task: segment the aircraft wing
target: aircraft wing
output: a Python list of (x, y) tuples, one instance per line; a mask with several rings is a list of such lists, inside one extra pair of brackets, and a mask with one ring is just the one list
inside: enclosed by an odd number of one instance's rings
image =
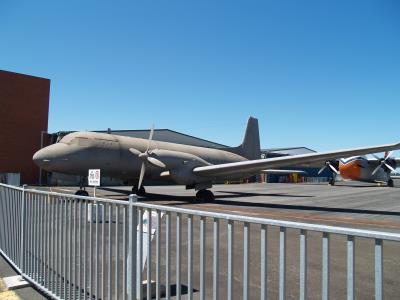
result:
[(210, 177), (236, 174), (245, 176), (249, 174), (255, 174), (265, 169), (283, 168), (289, 166), (296, 166), (300, 164), (310, 163), (329, 160), (337, 158), (369, 154), (400, 149), (400, 143), (395, 144), (391, 144), (368, 147), (340, 150), (328, 152), (313, 153), (288, 156), (263, 159), (252, 160), (239, 162), (197, 167), (193, 169), (193, 173), (200, 176)]

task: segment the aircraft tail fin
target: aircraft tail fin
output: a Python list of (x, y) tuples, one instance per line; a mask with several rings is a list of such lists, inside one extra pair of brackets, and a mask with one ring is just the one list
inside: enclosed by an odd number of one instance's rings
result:
[(253, 117), (249, 117), (245, 133), (242, 144), (238, 146), (227, 149), (225, 150), (235, 153), (244, 157), (250, 160), (259, 159), (261, 158), (260, 143), (259, 132), (258, 119)]

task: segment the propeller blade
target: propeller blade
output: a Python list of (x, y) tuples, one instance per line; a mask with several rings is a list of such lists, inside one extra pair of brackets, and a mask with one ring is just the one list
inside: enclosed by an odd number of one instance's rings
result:
[(396, 171), (393, 167), (386, 163), (384, 163), (385, 166), (393, 172), (396, 173)]
[(138, 186), (138, 190), (140, 189), (142, 184), (145, 172), (146, 166), (146, 164), (143, 160), (141, 167), (139, 181)]
[(152, 140), (154, 132), (154, 123), (151, 128), (149, 136), (148, 143), (147, 147), (146, 152), (148, 152), (150, 148), (150, 144)]
[(388, 151), (390, 152), (385, 152), (385, 161), (391, 157), (393, 153), (393, 151)]
[(134, 148), (129, 148), (129, 151), (133, 154), (137, 156), (138, 156), (142, 153), (140, 151)]
[(334, 168), (331, 164), (328, 164), (329, 168), (335, 173), (338, 175), (339, 175), (339, 171)]
[(382, 167), (382, 164), (380, 164), (373, 170), (372, 175), (375, 175), (378, 170)]
[(327, 168), (327, 165), (323, 166), (318, 172), (318, 176), (319, 175)]
[(147, 159), (149, 163), (150, 163), (155, 166), (165, 169), (166, 167), (166, 165), (161, 161), (157, 159), (152, 157), (148, 157)]

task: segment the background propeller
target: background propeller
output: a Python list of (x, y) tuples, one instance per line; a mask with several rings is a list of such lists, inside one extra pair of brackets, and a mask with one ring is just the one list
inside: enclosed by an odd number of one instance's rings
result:
[(326, 161), (324, 166), (318, 171), (318, 175), (320, 175), (325, 169), (329, 167), (332, 171), (338, 175), (339, 175), (339, 172), (333, 165), (330, 161)]
[(394, 172), (396, 172), (396, 170), (389, 164), (391, 155), (393, 154), (393, 151), (389, 151), (391, 152), (385, 152), (385, 154), (384, 158), (381, 158), (377, 156), (374, 154), (372, 154), (379, 162), (378, 166), (373, 170), (372, 175), (375, 175), (381, 167), (382, 168), (385, 170), (385, 167), (391, 171)]

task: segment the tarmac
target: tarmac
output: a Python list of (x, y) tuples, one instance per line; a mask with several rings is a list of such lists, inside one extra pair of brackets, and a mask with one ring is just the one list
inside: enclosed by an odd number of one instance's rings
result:
[[(208, 203), (194, 202), (194, 190), (185, 190), (183, 186), (146, 186), (147, 197), (139, 199), (149, 203), (210, 211), (284, 220), (400, 233), (400, 182), (396, 182), (394, 188), (354, 182), (341, 182), (334, 186), (323, 184), (251, 184), (215, 185), (212, 189), (215, 195), (215, 201)], [(356, 276), (355, 287), (356, 299), (374, 299), (374, 244), (372, 240), (358, 238), (355, 245), (356, 260), (355, 264)], [(331, 267), (330, 290), (330, 299), (342, 299), (346, 297), (346, 237), (332, 234), (330, 242), (330, 261)], [(321, 234), (310, 232), (308, 236), (307, 254), (308, 258), (308, 299), (321, 299), (321, 283), (322, 255)], [(386, 299), (397, 299), (400, 294), (400, 244), (391, 242), (384, 242), (384, 287)], [(286, 299), (298, 299), (299, 281), (299, 241), (298, 230), (287, 230), (287, 290)], [(278, 299), (278, 273), (279, 229), (271, 226), (268, 230), (268, 293), (269, 299)], [(250, 299), (259, 298), (260, 278), (260, 226), (252, 226), (250, 230)], [(235, 243), (234, 254), (234, 299), (241, 299), (243, 290), (240, 284), (243, 277), (243, 226), (235, 223), (234, 239)], [(226, 298), (227, 274), (227, 237), (226, 222), (222, 221), (220, 225), (220, 299)], [(206, 299), (212, 298), (212, 264), (213, 234), (212, 219), (206, 219)], [(193, 278), (195, 299), (199, 299), (199, 221), (195, 218), (193, 251), (194, 263)], [(130, 192), (130, 187), (103, 187), (96, 190), (96, 196), (127, 201)], [(182, 226), (182, 246), (181, 255), (182, 285), (187, 286), (187, 222), (183, 217)], [(171, 232), (171, 282), (175, 283), (176, 238), (175, 231), (176, 225), (172, 217)], [(52, 191), (64, 193), (75, 193), (76, 187), (52, 187)], [(161, 254), (165, 252), (165, 223), (162, 222)], [(165, 260), (161, 259), (161, 283), (165, 282)], [(155, 243), (153, 240), (152, 265), (152, 274), (155, 275)], [(20, 294), (21, 299), (35, 299), (28, 292), (28, 296)], [(0, 269), (3, 273), (3, 261), (0, 260)], [(32, 295), (37, 296), (36, 290), (31, 289)], [(93, 196), (93, 190), (88, 188), (89, 195)], [(183, 300), (188, 297), (183, 290)], [(142, 278), (146, 280), (146, 269)]]
[(33, 300), (38, 300), (47, 299), (45, 296), (31, 286), (18, 289), (14, 290), (7, 290), (4, 283), (2, 279), (6, 277), (18, 275), (16, 271), (12, 268), (2, 255), (0, 255), (0, 300), (16, 300), (20, 299)]
[[(211, 190), (215, 195), (215, 201), (207, 203), (199, 203), (194, 200), (195, 191), (186, 189), (182, 186), (146, 186), (147, 196), (139, 200), (148, 203), (226, 213), (230, 213), (258, 217), (349, 227), (392, 232), (400, 232), (400, 181), (395, 181), (395, 188), (390, 188), (372, 183), (350, 182), (338, 182), (334, 187), (324, 183), (309, 184), (297, 184), (277, 183), (272, 184), (258, 183), (248, 184), (214, 185)], [(127, 200), (130, 193), (130, 187), (103, 187), (96, 190), (96, 196), (121, 200)], [(73, 187), (58, 187), (51, 190), (64, 193), (74, 193), (77, 189)], [(93, 188), (87, 188), (88, 193), (93, 197)]]

